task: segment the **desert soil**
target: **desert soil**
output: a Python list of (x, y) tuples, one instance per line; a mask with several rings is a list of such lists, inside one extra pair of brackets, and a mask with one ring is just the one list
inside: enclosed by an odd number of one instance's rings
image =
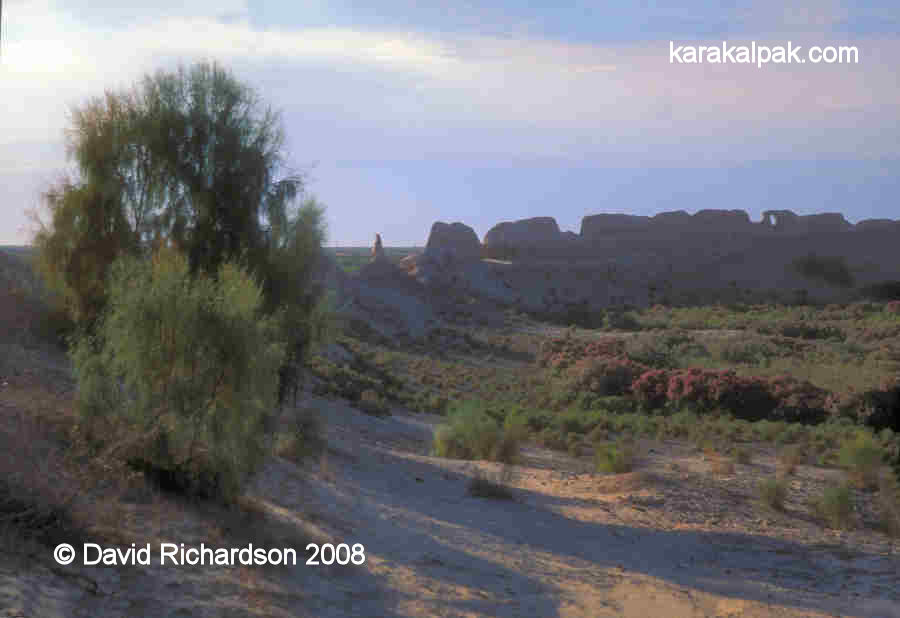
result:
[[(327, 422), (328, 449), (322, 457), (299, 466), (273, 457), (253, 485), (249, 496), (268, 519), (271, 537), (297, 549), (301, 564), (291, 567), (56, 566), (50, 548), (0, 555), (0, 617), (227, 616), (424, 616), (649, 617), (861, 616), (882, 618), (900, 616), (900, 545), (860, 522), (853, 532), (828, 531), (804, 513), (804, 497), (830, 481), (832, 471), (802, 466), (793, 478), (785, 513), (767, 513), (752, 502), (754, 484), (774, 470), (774, 458), (765, 453), (727, 473), (714, 474), (704, 456), (688, 446), (672, 443), (645, 445), (635, 472), (618, 475), (592, 475), (589, 460), (527, 447), (520, 465), (505, 470), (514, 500), (481, 499), (467, 494), (468, 482), (474, 474), (499, 477), (504, 473), (495, 463), (439, 459), (428, 455), (432, 430), (440, 418), (400, 412), (383, 419), (362, 414), (341, 401), (313, 398), (307, 401)], [(198, 509), (156, 495), (147, 506), (142, 499), (116, 523), (139, 544), (159, 540), (216, 546)], [(360, 566), (306, 566), (303, 549), (308, 541), (365, 545), (366, 562)], [(0, 397), (4, 417), (14, 416), (15, 397)]]

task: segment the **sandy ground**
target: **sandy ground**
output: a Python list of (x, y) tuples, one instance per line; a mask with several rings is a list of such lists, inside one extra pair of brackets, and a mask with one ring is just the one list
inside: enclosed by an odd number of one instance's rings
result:
[[(224, 567), (123, 566), (119, 567), (56, 567), (47, 548), (29, 556), (0, 555), (0, 617), (227, 616), (523, 616), (550, 617), (653, 616), (680, 617), (831, 616), (900, 617), (900, 547), (875, 533), (833, 534), (790, 514), (761, 519), (742, 496), (740, 470), (734, 479), (708, 480), (702, 456), (663, 445), (645, 454), (637, 472), (609, 477), (587, 473), (588, 462), (530, 447), (512, 473), (513, 501), (468, 496), (468, 480), (479, 470), (489, 475), (499, 471), (495, 464), (445, 460), (427, 456), (435, 417), (397, 413), (385, 420), (365, 415), (339, 401), (312, 399), (309, 403), (327, 420), (329, 451), (301, 468), (281, 458), (272, 458), (249, 493), (271, 519), (278, 536), (295, 547), (302, 560), (305, 540), (365, 545), (366, 564), (360, 566)], [(138, 543), (157, 537), (187, 544), (210, 543), (201, 516), (187, 508), (171, 510), (164, 521), (137, 520), (132, 526)]]

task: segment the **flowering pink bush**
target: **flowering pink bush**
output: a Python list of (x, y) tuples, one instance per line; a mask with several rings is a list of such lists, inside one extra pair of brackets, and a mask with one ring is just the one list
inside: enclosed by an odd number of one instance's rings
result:
[[(688, 405), (700, 411), (723, 410), (743, 420), (779, 419), (793, 422), (814, 423), (824, 420), (830, 414), (844, 414), (848, 404), (846, 398), (820, 388), (808, 382), (785, 376), (770, 379), (738, 375), (734, 370), (682, 369), (656, 369), (627, 357), (623, 338), (610, 338), (589, 342), (560, 338), (545, 342), (539, 351), (538, 362), (544, 367), (565, 369), (574, 393), (590, 393), (600, 397), (631, 395), (647, 409)], [(811, 344), (799, 340), (778, 338), (799, 349), (804, 349)]]
[(817, 422), (825, 418), (827, 407), (831, 404), (830, 393), (807, 382), (798, 381), (791, 378), (778, 378), (770, 382), (762, 378), (741, 376), (730, 370), (716, 371), (693, 368), (679, 371), (651, 370), (643, 373), (631, 384), (631, 391), (636, 399), (652, 410), (668, 404), (679, 406), (687, 403), (700, 410), (722, 409), (744, 420), (759, 420), (777, 416), (786, 420), (804, 422)]
[(689, 403), (700, 409), (721, 409), (729, 412), (739, 419), (754, 420), (766, 418), (776, 406), (776, 401), (769, 391), (766, 382), (759, 378), (738, 376), (733, 370), (713, 371), (693, 368), (670, 374), (667, 391), (667, 400), (674, 404)]
[(887, 313), (894, 314), (900, 314), (900, 300), (895, 300), (887, 303), (885, 309)]
[(696, 368), (692, 368), (670, 374), (667, 389), (667, 399), (673, 403), (679, 403), (690, 402), (704, 407), (709, 404), (710, 384), (713, 373)]
[(656, 409), (664, 406), (668, 400), (669, 376), (669, 371), (662, 369), (654, 369), (643, 373), (632, 383), (631, 388), (634, 397), (646, 407), (650, 409)]

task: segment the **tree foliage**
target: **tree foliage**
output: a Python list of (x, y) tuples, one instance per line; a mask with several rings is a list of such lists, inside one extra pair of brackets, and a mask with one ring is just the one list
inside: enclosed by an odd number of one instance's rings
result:
[[(284, 155), (284, 133), (278, 115), (260, 102), (256, 94), (219, 65), (203, 62), (189, 68), (147, 75), (129, 91), (107, 93), (73, 109), (67, 137), (67, 154), (77, 164), (78, 178), (61, 181), (43, 195), (50, 216), (35, 236), (40, 271), (66, 304), (68, 311), (79, 324), (91, 326), (106, 303), (105, 280), (111, 263), (121, 255), (148, 255), (153, 246), (176, 246), (188, 256), (191, 271), (215, 275), (223, 262), (239, 260), (262, 282), (268, 309), (286, 300), (302, 300), (297, 315), (310, 312), (316, 295), (309, 287), (310, 268), (323, 239), (322, 207), (305, 197), (303, 176), (286, 170)], [(300, 329), (297, 344), (307, 338), (309, 329)]]
[(75, 184), (68, 179), (45, 192), (44, 198), (52, 216), (52, 227), (41, 229), (35, 238), (35, 245), (38, 249), (36, 264), (48, 287), (62, 302), (69, 315), (76, 323), (91, 324), (101, 312), (105, 303), (105, 281), (109, 266), (119, 255), (135, 253), (136, 248), (132, 232), (114, 198), (103, 194), (97, 185)]
[(185, 256), (165, 247), (148, 259), (122, 258), (113, 263), (109, 280), (108, 306), (93, 335), (80, 338), (71, 350), (77, 377), (79, 405), (90, 420), (125, 422), (127, 454), (133, 462), (181, 490), (225, 497), (234, 496), (266, 450), (266, 421), (275, 405), (278, 369), (285, 357), (285, 346), (281, 339), (280, 314), (266, 315), (264, 311), (261, 287), (235, 263), (224, 262), (215, 278), (201, 272), (192, 276)]
[(233, 495), (264, 450), (266, 415), (297, 380), (300, 358), (325, 321), (313, 274), (325, 235), (322, 207), (304, 192), (304, 177), (285, 169), (284, 134), (278, 115), (261, 104), (256, 94), (217, 64), (200, 63), (187, 69), (149, 74), (128, 91), (105, 93), (72, 110), (66, 150), (78, 173), (48, 188), (43, 197), (49, 215), (35, 236), (39, 270), (79, 328), (71, 349), (79, 385), (79, 405), (85, 415), (125, 422), (139, 463), (177, 486)]

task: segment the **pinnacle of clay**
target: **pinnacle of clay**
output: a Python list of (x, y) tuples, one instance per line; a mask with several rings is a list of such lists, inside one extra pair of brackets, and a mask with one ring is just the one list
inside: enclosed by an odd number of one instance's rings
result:
[(385, 260), (385, 255), (383, 247), (382, 240), (380, 234), (376, 233), (375, 238), (375, 242), (372, 251), (372, 255), (373, 261), (381, 261)]

